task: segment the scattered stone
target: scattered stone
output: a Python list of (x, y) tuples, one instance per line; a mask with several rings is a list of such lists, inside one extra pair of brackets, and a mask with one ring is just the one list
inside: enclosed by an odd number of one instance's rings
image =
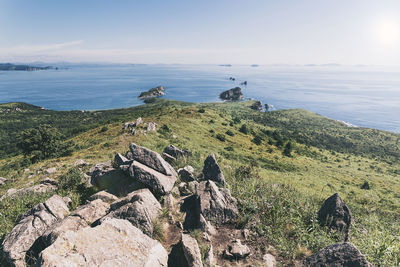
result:
[(182, 150), (178, 148), (173, 145), (169, 145), (164, 149), (163, 153), (165, 153), (175, 158), (176, 159), (180, 157), (187, 157), (192, 155), (192, 153), (190, 151), (186, 150)]
[(124, 266), (128, 263), (132, 266), (160, 266), (167, 267), (168, 255), (166, 251), (160, 243), (143, 234), (140, 230), (127, 221), (118, 219), (110, 219), (105, 221), (100, 225), (93, 228), (87, 227), (76, 232), (68, 231), (60, 235), (54, 243), (43, 251), (40, 255), (39, 262), (39, 266)]
[(25, 173), (30, 172), (30, 169), (24, 169), (24, 171)]
[(240, 87), (236, 87), (229, 90), (225, 91), (220, 94), (220, 98), (224, 100), (233, 101), (237, 101), (243, 98), (243, 93), (242, 95), (241, 89)]
[(372, 267), (373, 265), (367, 261), (366, 257), (352, 244), (348, 242), (334, 244), (324, 248), (315, 254), (310, 256), (304, 261), (304, 265), (307, 266), (349, 266), (368, 267)]
[(149, 122), (147, 125), (146, 132), (156, 131), (156, 126), (158, 125), (154, 122)]
[(142, 189), (133, 192), (124, 198), (115, 202), (111, 204), (110, 211), (105, 217), (100, 220), (103, 221), (109, 218), (123, 219), (127, 220), (135, 226), (142, 230), (147, 235), (151, 236), (153, 232), (153, 220), (157, 218), (161, 210), (161, 206), (157, 200), (151, 192), (147, 189)]
[(188, 266), (193, 267), (203, 267), (201, 253), (197, 241), (189, 235), (185, 234), (182, 234), (180, 242), (173, 247), (169, 256), (168, 262), (168, 266), (180, 266), (184, 267)]
[(44, 193), (53, 191), (57, 190), (57, 183), (55, 180), (48, 178), (44, 178), (40, 183), (40, 184), (35, 185), (24, 188), (18, 190), (13, 188), (9, 189), (0, 199), (1, 200), (8, 198), (14, 199), (15, 198), (23, 195), (35, 193)]
[(369, 185), (368, 181), (364, 181), (363, 186), (362, 184), (361, 189), (368, 190), (370, 189), (370, 185)]
[(49, 174), (53, 174), (58, 170), (54, 167), (50, 168), (49, 168), (45, 170), (45, 173)]
[(243, 259), (250, 255), (250, 250), (248, 246), (241, 243), (240, 239), (235, 239), (237, 240), (232, 241), (230, 245), (228, 245), (228, 247), (224, 252), (224, 257), (231, 260), (236, 260)]
[(0, 177), (0, 186), (3, 185), (8, 182), (8, 180), (2, 177)]
[(188, 165), (183, 168), (179, 169), (178, 170), (179, 177), (181, 178), (181, 181), (188, 182), (194, 181), (196, 180), (194, 172), (195, 172), (194, 168), (192, 166)]
[(318, 218), (321, 225), (326, 225), (332, 229), (336, 229), (336, 230), (344, 232), (346, 236), (345, 239), (347, 239), (348, 235), (349, 229), (351, 225), (352, 216), (350, 211), (346, 204), (343, 202), (338, 193), (336, 193), (325, 200), (321, 208), (318, 212)]
[(75, 167), (84, 167), (88, 165), (84, 160), (80, 159), (79, 159), (75, 161), (74, 164)]
[(140, 99), (144, 99), (148, 98), (157, 97), (165, 95), (165, 87), (161, 86), (159, 86), (154, 88), (153, 88), (146, 92), (142, 92), (139, 96), (138, 98)]
[(267, 253), (268, 254), (263, 255), (263, 262), (265, 266), (266, 267), (275, 267), (277, 264), (275, 257), (271, 254)]
[(110, 203), (115, 201), (119, 199), (114, 195), (105, 191), (101, 191), (95, 194), (90, 197), (89, 196), (89, 201), (92, 201), (97, 199), (101, 199), (102, 201)]
[(225, 185), (225, 179), (223, 174), (217, 162), (214, 154), (210, 154), (206, 159), (204, 163), (203, 173), (205, 181), (206, 180), (211, 180), (219, 184), (224, 185)]
[(175, 200), (172, 194), (171, 193), (167, 194), (164, 198), (164, 206), (171, 210), (175, 209), (174, 208)]
[(5, 238), (2, 244), (3, 246), (3, 253), (7, 261), (11, 264), (17, 266), (25, 266), (25, 257), (26, 253), (40, 236), (51, 226), (58, 221), (64, 218), (69, 212), (69, 204), (71, 203), (71, 199), (55, 195), (44, 202), (37, 205), (25, 213), (21, 215), (21, 218), (19, 222)]

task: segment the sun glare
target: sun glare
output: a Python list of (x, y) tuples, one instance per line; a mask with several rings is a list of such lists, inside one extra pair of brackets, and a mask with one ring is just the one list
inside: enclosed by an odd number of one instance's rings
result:
[(399, 43), (400, 39), (400, 24), (398, 21), (390, 20), (384, 20), (380, 22), (379, 22), (376, 27), (376, 33), (379, 40), (379, 41), (385, 45), (394, 45)]

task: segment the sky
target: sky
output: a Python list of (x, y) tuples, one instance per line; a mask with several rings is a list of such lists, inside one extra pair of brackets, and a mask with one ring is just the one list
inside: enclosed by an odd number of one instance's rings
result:
[(57, 62), (61, 61), (84, 62), (142, 63), (221, 64), (321, 64), (334, 63), (350, 65), (360, 64), (373, 65), (400, 65), (400, 0), (337, 0), (333, 1), (305, 0), (135, 0), (0, 0), (0, 62)]

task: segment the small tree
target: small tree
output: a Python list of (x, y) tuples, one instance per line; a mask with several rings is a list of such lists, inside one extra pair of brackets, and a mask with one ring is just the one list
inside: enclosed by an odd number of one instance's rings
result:
[(291, 153), (293, 149), (293, 146), (291, 142), (289, 141), (285, 146), (283, 152), (284, 155), (288, 157), (291, 157), (292, 156)]
[(244, 134), (248, 134), (249, 131), (247, 126), (248, 125), (244, 124), (240, 127), (239, 131), (243, 133)]

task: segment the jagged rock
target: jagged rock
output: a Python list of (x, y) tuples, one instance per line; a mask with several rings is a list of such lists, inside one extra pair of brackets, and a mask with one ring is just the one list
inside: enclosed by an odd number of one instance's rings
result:
[(304, 266), (330, 266), (335, 267), (348, 266), (367, 267), (374, 266), (368, 262), (364, 255), (352, 244), (347, 242), (334, 244), (324, 248), (315, 254), (308, 257), (304, 262)]
[(231, 196), (228, 189), (219, 189), (213, 181), (203, 181), (198, 185), (196, 194), (199, 200), (199, 210), (205, 219), (218, 224), (223, 223), (228, 223), (233, 221), (237, 218), (238, 214), (236, 199)]
[(164, 149), (163, 153), (165, 153), (175, 158), (176, 159), (180, 157), (187, 157), (192, 155), (192, 153), (190, 151), (186, 150), (182, 150), (178, 148), (173, 145), (169, 145)]
[(325, 200), (321, 208), (318, 212), (318, 217), (319, 221), (322, 225), (326, 225), (333, 229), (337, 230), (342, 231), (347, 235), (349, 231), (351, 224), (352, 216), (350, 211), (346, 204), (343, 202), (338, 193), (336, 193)]
[[(155, 170), (135, 160), (130, 166), (128, 171), (130, 176), (144, 184), (154, 192), (155, 194), (164, 195), (171, 191), (177, 179), (177, 177), (173, 175), (166, 175)], [(167, 164), (169, 163), (164, 162)]]
[(147, 235), (151, 236), (153, 232), (153, 220), (157, 218), (161, 210), (161, 206), (157, 200), (151, 192), (147, 189), (143, 189), (132, 192), (124, 198), (115, 202), (111, 204), (110, 211), (101, 221), (111, 218), (123, 219), (127, 220), (140, 229)]
[(133, 143), (130, 144), (130, 149), (132, 153), (134, 162), (135, 161), (137, 161), (165, 175), (177, 177), (177, 174), (170, 164), (167, 163), (158, 153), (144, 147), (139, 146)]
[(249, 107), (252, 109), (258, 111), (263, 111), (263, 107), (261, 102), (259, 101), (257, 101)]
[(100, 190), (110, 188), (121, 181), (122, 180), (126, 179), (126, 174), (122, 171), (118, 169), (113, 168), (111, 162), (105, 162), (107, 163), (96, 164), (93, 170), (92, 171), (91, 180), (91, 184), (95, 186)]
[(104, 202), (100, 199), (96, 200), (92, 201), (87, 204), (84, 205), (79, 207), (70, 215), (75, 216), (77, 216), (81, 218), (87, 222), (87, 224), (91, 224), (102, 217), (106, 215), (111, 205), (106, 202)]
[(118, 165), (121, 170), (126, 171), (129, 167), (129, 166), (132, 162), (132, 160), (129, 160), (125, 157), (119, 153), (117, 153), (114, 158), (115, 163)]
[(237, 87), (230, 89), (221, 93), (220, 96), (221, 99), (231, 101), (237, 101), (243, 98), (243, 93), (242, 95), (241, 89), (240, 87)]
[(3, 185), (8, 182), (8, 180), (2, 177), (0, 177), (0, 186)]
[(96, 164), (95, 166), (91, 167), (87, 173), (87, 174), (91, 176), (96, 173), (96, 174), (100, 174), (104, 172), (107, 172), (107, 170), (112, 169), (114, 169), (111, 161), (107, 161), (105, 162)]
[(268, 254), (263, 255), (263, 262), (265, 266), (266, 267), (275, 267), (277, 263), (275, 258), (272, 254), (266, 253)]
[(45, 173), (49, 174), (53, 174), (58, 170), (54, 167), (50, 168), (49, 168), (45, 170)]
[(214, 261), (215, 262), (214, 258), (213, 247), (211, 243), (209, 249), (206, 253), (204, 259), (204, 267), (214, 267), (215, 265)]
[(198, 183), (194, 181), (195, 182), (187, 183), (183, 182), (178, 185), (178, 188), (181, 196), (187, 196), (192, 194), (196, 192), (196, 188), (198, 184)]
[(18, 266), (25, 266), (25, 257), (26, 253), (40, 236), (51, 226), (58, 221), (64, 218), (69, 212), (69, 205), (72, 201), (68, 198), (65, 198), (55, 195), (44, 202), (37, 205), (25, 213), (21, 215), (21, 218), (19, 222), (5, 238), (2, 244), (5, 257), (9, 263)]
[(189, 235), (185, 234), (181, 234), (181, 241), (173, 247), (169, 256), (168, 262), (168, 266), (193, 267), (203, 267), (201, 253), (197, 241)]
[(200, 228), (202, 232), (212, 235), (215, 235), (216, 233), (216, 231), (214, 227), (206, 220), (202, 214), (200, 214), (199, 224), (199, 228)]
[(165, 161), (166, 161), (170, 164), (173, 164), (177, 159), (174, 157), (168, 154), (164, 153), (162, 155)]
[(149, 122), (147, 125), (146, 132), (156, 131), (156, 126), (158, 125), (154, 122)]
[(223, 174), (217, 162), (214, 154), (210, 154), (206, 159), (204, 163), (203, 173), (205, 180), (211, 180), (218, 183), (219, 184), (224, 185), (225, 183), (225, 179)]
[(157, 97), (165, 95), (165, 87), (161, 86), (160, 86), (153, 88), (149, 90), (146, 92), (142, 92), (139, 96), (138, 98), (140, 99), (144, 99), (148, 98)]
[(236, 260), (245, 258), (250, 255), (250, 250), (248, 246), (241, 243), (240, 239), (236, 239), (229, 244), (227, 249), (224, 252), (224, 257), (228, 259), (232, 259)]
[(125, 156), (128, 160), (133, 160), (133, 156), (132, 152), (128, 151)]
[(127, 262), (131, 266), (160, 266), (167, 267), (168, 255), (166, 251), (160, 243), (143, 234), (140, 230), (127, 221), (119, 219), (107, 219), (100, 225), (93, 228), (87, 227), (76, 232), (68, 231), (60, 235), (55, 242), (40, 254), (39, 265), (44, 267), (55, 266), (126, 266)]
[(194, 173), (195, 171), (193, 167), (189, 165), (183, 168), (179, 169), (178, 170), (179, 177), (181, 178), (181, 181), (185, 182), (189, 182), (197, 180), (196, 179)]
[(101, 199), (102, 201), (110, 203), (115, 201), (119, 199), (114, 195), (105, 191), (101, 191), (89, 197), (89, 201), (92, 201), (97, 199)]
[(88, 165), (84, 160), (80, 159), (79, 159), (75, 161), (74, 164), (75, 167), (84, 167)]

